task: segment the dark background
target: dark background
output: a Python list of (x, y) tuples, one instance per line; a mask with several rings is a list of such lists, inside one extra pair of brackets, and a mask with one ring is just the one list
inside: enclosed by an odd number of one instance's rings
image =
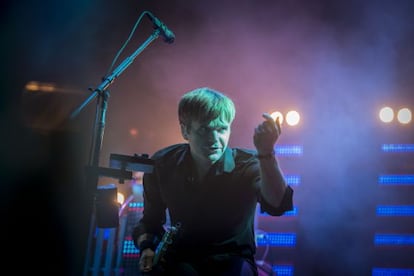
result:
[[(384, 126), (377, 120), (377, 111), (384, 105), (413, 108), (414, 66), (414, 4), (411, 0), (385, 1), (272, 1), (268, 0), (216, 1), (133, 1), (25, 0), (20, 1), (4, 1), (0, 4), (1, 48), (1, 97), (0, 102), (1, 152), (1, 197), (3, 224), (2, 244), (7, 244), (5, 252), (10, 259), (21, 260), (22, 264), (14, 268), (20, 271), (52, 272), (62, 270), (69, 275), (79, 275), (95, 183), (85, 183), (83, 170), (88, 158), (94, 115), (95, 101), (90, 104), (71, 122), (65, 121), (72, 110), (83, 102), (89, 94), (88, 87), (96, 88), (108, 72), (114, 57), (126, 40), (142, 11), (149, 10), (168, 26), (176, 36), (174, 44), (166, 44), (161, 37), (149, 45), (111, 86), (100, 164), (107, 167), (110, 154), (152, 153), (160, 147), (181, 141), (176, 114), (177, 103), (182, 93), (200, 86), (209, 86), (224, 92), (234, 99), (237, 111), (230, 145), (252, 148), (252, 131), (261, 120), (261, 113), (297, 109), (303, 115), (299, 127), (285, 126), (279, 144), (303, 144), (304, 156), (298, 160), (281, 160), (281, 166), (288, 173), (302, 174), (303, 183), (296, 190), (294, 203), (300, 207), (300, 216), (287, 227), (298, 234), (297, 250), (286, 255), (295, 263), (296, 275), (368, 275), (372, 266), (387, 266), (388, 254), (373, 248), (372, 237), (376, 230), (413, 233), (413, 218), (384, 223), (375, 219), (375, 207), (377, 203), (412, 204), (413, 192), (410, 187), (391, 192), (378, 189), (376, 181), (379, 173), (413, 173), (412, 158), (407, 160), (395, 155), (392, 160), (378, 152), (382, 143), (413, 143), (413, 124)], [(145, 16), (117, 61), (116, 66), (139, 47), (152, 34), (152, 26)], [(31, 81), (48, 83), (57, 88), (54, 93), (28, 93), (24, 86)], [(395, 263), (388, 261), (391, 266), (408, 266), (414, 259), (404, 251), (393, 251)], [(118, 190), (128, 193), (128, 186), (120, 184)], [(99, 185), (116, 181), (112, 179), (101, 179)], [(270, 256), (277, 261), (287, 259), (279, 255)], [(272, 223), (267, 230), (279, 230)]]

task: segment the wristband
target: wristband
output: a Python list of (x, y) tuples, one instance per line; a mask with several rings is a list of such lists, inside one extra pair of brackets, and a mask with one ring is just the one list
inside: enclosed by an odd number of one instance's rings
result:
[(273, 150), (272, 152), (265, 154), (256, 154), (256, 157), (259, 159), (270, 159), (275, 158), (275, 153)]

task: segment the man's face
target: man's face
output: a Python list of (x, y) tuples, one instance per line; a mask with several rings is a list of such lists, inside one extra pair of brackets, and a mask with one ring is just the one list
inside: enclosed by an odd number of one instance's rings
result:
[(188, 129), (188, 127), (184, 130), (185, 134), (184, 136), (186, 140), (188, 140), (193, 158), (200, 161), (205, 162), (212, 164), (219, 160), (227, 147), (229, 141), (231, 130), (231, 124), (227, 122), (221, 118), (215, 118), (217, 119), (208, 122), (202, 123), (198, 121), (192, 121), (191, 125)]

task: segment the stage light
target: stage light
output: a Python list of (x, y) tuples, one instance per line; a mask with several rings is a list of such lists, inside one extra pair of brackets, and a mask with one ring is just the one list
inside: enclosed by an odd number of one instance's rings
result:
[(388, 246), (409, 245), (414, 245), (414, 235), (410, 234), (375, 234), (374, 239), (374, 244), (377, 246), (382, 246), (380, 245)]
[(403, 153), (410, 152), (414, 152), (414, 144), (383, 144), (381, 148), (383, 152), (399, 152)]
[(130, 128), (129, 131), (130, 136), (136, 138), (138, 135), (138, 129), (136, 128)]
[(295, 247), (296, 245), (296, 233), (266, 233), (265, 235), (259, 236), (258, 235), (257, 244), (260, 246), (267, 245), (271, 246), (290, 247)]
[(298, 186), (300, 184), (301, 180), (301, 176), (299, 175), (292, 175), (286, 174), (285, 176), (285, 180), (287, 184), (294, 186)]
[(133, 240), (129, 237), (123, 241), (122, 253), (124, 257), (131, 258), (135, 258), (139, 257), (140, 250), (135, 247)]
[(389, 123), (393, 121), (394, 117), (394, 112), (392, 108), (390, 107), (382, 107), (379, 113), (379, 117), (381, 121), (385, 123)]
[(406, 108), (403, 108), (398, 111), (397, 116), (398, 121), (402, 124), (407, 124), (411, 122), (412, 118), (412, 114), (410, 109)]
[(124, 194), (123, 194), (119, 192), (117, 194), (117, 202), (122, 205), (125, 201), (125, 197)]
[[(292, 210), (288, 211), (287, 211), (282, 215), (285, 216), (297, 216), (298, 214), (298, 207), (294, 206)], [(268, 213), (265, 212), (257, 214), (262, 217), (269, 217), (270, 215)]]
[(294, 266), (292, 265), (274, 265), (273, 267), (273, 271), (276, 272), (276, 275), (285, 276), (290, 276), (294, 275)]
[(36, 91), (45, 92), (55, 92), (57, 89), (56, 85), (52, 83), (45, 83), (34, 81), (29, 81), (25, 86), (25, 90), (29, 92), (38, 92)]
[(414, 216), (414, 205), (378, 205), (376, 211), (376, 215), (379, 216)]
[(400, 175), (380, 175), (378, 178), (378, 184), (383, 185), (414, 185), (414, 175), (402, 174)]
[(303, 154), (303, 146), (301, 145), (276, 145), (275, 148), (276, 155), (281, 156), (302, 156)]
[(282, 113), (278, 111), (276, 111), (270, 114), (272, 118), (276, 121), (277, 118), (279, 118), (279, 121), (281, 125), (283, 122), (283, 120), (284, 118)]
[(372, 270), (372, 276), (409, 276), (414, 275), (414, 269), (408, 268), (382, 268), (374, 267)]
[(298, 124), (300, 120), (300, 116), (298, 112), (294, 110), (290, 110), (292, 111), (287, 112), (286, 117), (286, 121), (288, 125), (293, 126)]

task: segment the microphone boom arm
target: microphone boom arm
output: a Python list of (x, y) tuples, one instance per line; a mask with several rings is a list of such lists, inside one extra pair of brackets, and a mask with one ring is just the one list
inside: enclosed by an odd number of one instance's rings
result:
[(95, 88), (90, 96), (77, 108), (70, 114), (70, 119), (75, 118), (85, 106), (89, 104), (98, 94), (100, 94), (110, 86), (114, 81), (117, 78), (129, 67), (138, 55), (152, 42), (159, 37), (160, 33), (160, 29), (155, 29), (153, 32), (142, 45), (138, 48), (117, 67), (113, 71), (109, 76), (105, 77), (101, 84), (96, 88)]

